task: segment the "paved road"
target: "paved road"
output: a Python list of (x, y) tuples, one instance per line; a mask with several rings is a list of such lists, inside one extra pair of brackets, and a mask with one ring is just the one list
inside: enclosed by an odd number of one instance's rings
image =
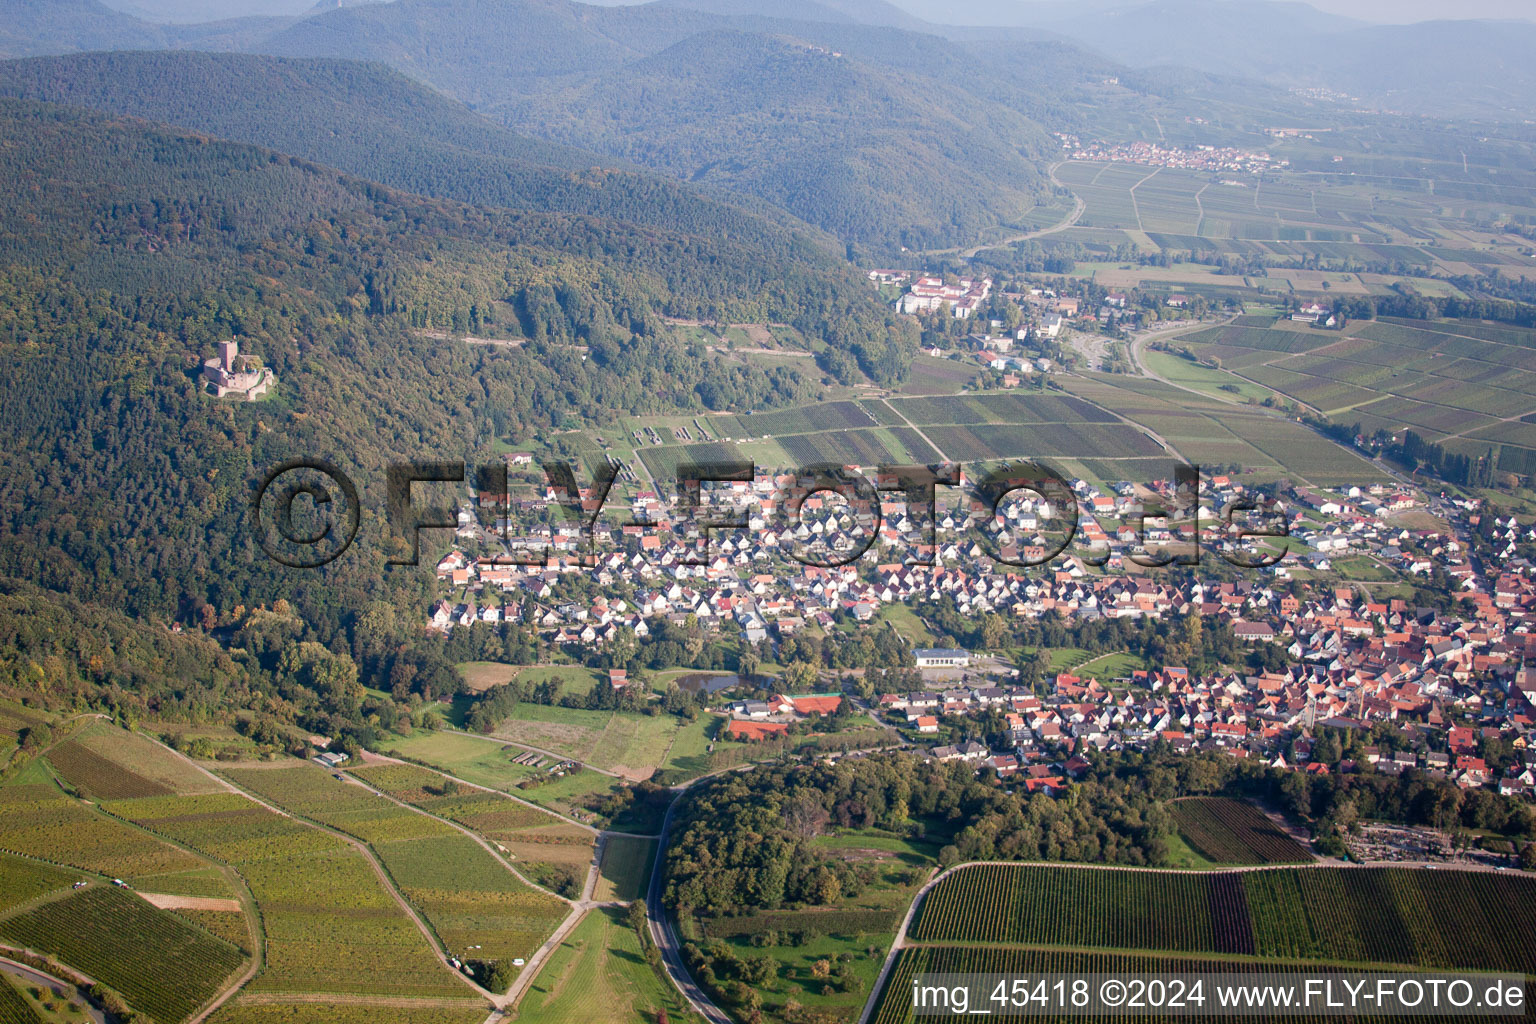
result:
[[(37, 985), (47, 988), (59, 996), (64, 997), (69, 995), (71, 989), (75, 987), (72, 983), (45, 973), (20, 962), (4, 957), (0, 957), (0, 971), (11, 975), (28, 985)], [(95, 1024), (106, 1024), (106, 1017), (101, 1011), (84, 998), (82, 992), (81, 999), (86, 1013)]]
[[(958, 254), (965, 258), (972, 258), (985, 249), (999, 248), (1064, 231), (1078, 223), (1087, 208), (1082, 198), (1073, 193), (1074, 209), (1065, 220), (1047, 228), (1038, 229), (979, 244), (966, 248), (955, 248), (928, 251), (922, 254), (933, 256)], [(1054, 176), (1060, 165), (1059, 161), (1048, 168), (1048, 175), (1053, 184), (1059, 187), (1066, 187)]]
[(673, 814), (680, 792), (667, 809), (658, 843), (657, 854), (647, 895), (647, 909), (651, 935), (662, 955), (665, 968), (674, 985), (691, 1005), (694, 1011), (711, 1024), (733, 1024), (731, 1018), (714, 1004), (689, 974), (681, 955), (681, 942), (674, 924), (662, 910), (662, 862)]

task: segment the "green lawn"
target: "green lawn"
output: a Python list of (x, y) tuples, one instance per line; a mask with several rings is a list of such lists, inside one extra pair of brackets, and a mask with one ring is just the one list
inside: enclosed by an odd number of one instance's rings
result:
[(696, 1020), (670, 985), (664, 983), (644, 959), (637, 934), (628, 926), (623, 909), (599, 908), (590, 912), (550, 957), (520, 1001), (513, 1019), (519, 1024), (633, 1024), (637, 1021), (655, 1021), (658, 1010), (665, 1010), (670, 1021), (682, 1024)]
[(599, 879), (593, 897), (599, 901), (643, 899), (649, 881), (656, 848), (656, 840), (625, 836), (609, 836), (604, 846), (603, 859), (599, 867)]
[[(1054, 672), (1068, 671), (1074, 666), (1088, 659), (1091, 655), (1085, 650), (1073, 647), (1060, 647), (1047, 649), (1049, 671)], [(1025, 647), (1020, 649), (1019, 656), (1020, 663), (1031, 659), (1035, 653), (1035, 648)]]
[(1220, 866), (1209, 860), (1193, 849), (1177, 831), (1172, 831), (1166, 837), (1168, 852), (1167, 860), (1163, 867), (1188, 870), (1215, 870)]
[[(1260, 401), (1272, 394), (1268, 389), (1244, 380), (1226, 371), (1200, 365), (1175, 354), (1149, 349), (1142, 350), (1141, 358), (1144, 365), (1152, 372), (1169, 381), (1227, 401), (1239, 401), (1250, 398)], [(1236, 392), (1224, 390), (1223, 385), (1237, 388)]]
[(662, 765), (682, 724), (676, 716), (586, 710), (526, 704), (518, 705), (513, 715), (495, 730), (492, 737), (510, 742), (526, 744), (638, 780), (648, 778)]
[(931, 646), (936, 643), (936, 638), (911, 608), (905, 604), (893, 603), (882, 607), (879, 617), (882, 621), (891, 623), (901, 635), (912, 641), (915, 646), (922, 647)]
[(1389, 581), (1397, 578), (1394, 572), (1371, 557), (1364, 555), (1356, 555), (1331, 559), (1332, 571), (1343, 579), (1366, 582)]
[(1148, 667), (1146, 661), (1141, 657), (1125, 652), (1114, 652), (1078, 664), (1071, 670), (1076, 674), (1086, 677), (1092, 676), (1102, 682), (1130, 676), (1133, 671), (1144, 670)]

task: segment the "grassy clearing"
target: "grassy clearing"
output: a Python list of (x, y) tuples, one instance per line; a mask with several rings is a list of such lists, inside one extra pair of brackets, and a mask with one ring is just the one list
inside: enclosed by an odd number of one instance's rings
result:
[(628, 1024), (656, 1019), (657, 1010), (665, 1010), (670, 1020), (682, 1024), (695, 1020), (673, 988), (662, 981), (644, 959), (638, 937), (626, 921), (624, 911), (614, 908), (600, 908), (592, 910), (551, 956), (521, 1000), (514, 1019), (519, 1024)]
[(1267, 388), (1251, 383), (1222, 370), (1201, 365), (1172, 353), (1147, 349), (1142, 352), (1141, 360), (1151, 372), (1173, 383), (1192, 388), (1212, 397), (1229, 401), (1255, 400), (1261, 401), (1273, 394)]
[(931, 646), (936, 642), (936, 638), (911, 607), (904, 604), (889, 604), (882, 607), (880, 617), (884, 621), (890, 623), (902, 635), (918, 646)]
[(656, 840), (624, 836), (610, 836), (606, 842), (594, 899), (601, 901), (638, 899), (644, 896), (656, 850)]
[[(521, 749), (498, 742), (458, 733), (418, 731), (409, 736), (393, 740), (387, 752), (426, 763), (474, 784), (510, 793), (523, 799), (585, 821), (595, 816), (583, 809), (584, 798), (612, 789), (614, 779), (592, 771), (583, 771), (556, 778), (541, 770), (513, 763), (510, 756), (522, 753)], [(520, 784), (537, 778), (548, 780), (534, 788), (521, 789)]]
[(1129, 677), (1133, 671), (1144, 670), (1148, 667), (1147, 662), (1141, 657), (1124, 652), (1114, 652), (1080, 663), (1073, 668), (1074, 674), (1106, 680)]
[(674, 716), (658, 716), (523, 704), (492, 735), (498, 739), (539, 748), (637, 780), (648, 778), (661, 766), (681, 725)]

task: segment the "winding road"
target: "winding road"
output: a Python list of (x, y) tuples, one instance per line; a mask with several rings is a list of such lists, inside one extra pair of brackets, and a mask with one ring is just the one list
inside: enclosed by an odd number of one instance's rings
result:
[(681, 954), (681, 942), (674, 923), (666, 916), (662, 908), (662, 862), (674, 810), (686, 786), (677, 793), (668, 808), (658, 841), (657, 854), (650, 881), (646, 903), (651, 936), (661, 953), (668, 976), (696, 1013), (712, 1024), (733, 1024), (732, 1019), (714, 1004), (689, 974)]
[[(61, 979), (15, 960), (0, 955), (0, 971), (20, 980), (26, 984), (41, 986), (53, 992), (56, 996), (67, 998), (72, 989), (79, 988), (75, 983)], [(96, 1024), (106, 1024), (105, 1014), (81, 995), (86, 1015)], [(87, 979), (86, 975), (78, 975), (82, 979)]]
[[(974, 257), (983, 250), (1002, 247), (1061, 232), (1075, 226), (1086, 211), (1085, 201), (1073, 192), (1074, 208), (1067, 218), (1055, 225), (977, 244), (970, 247), (955, 247), (947, 249), (926, 251), (921, 255), (930, 256), (959, 255), (968, 259)], [(1061, 161), (1048, 167), (1048, 175), (1051, 182), (1059, 188), (1066, 188), (1056, 177), (1056, 171), (1061, 165)]]

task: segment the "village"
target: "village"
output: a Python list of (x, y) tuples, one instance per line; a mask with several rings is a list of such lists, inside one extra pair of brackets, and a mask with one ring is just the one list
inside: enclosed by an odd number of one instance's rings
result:
[[(795, 482), (792, 474), (762, 474), (705, 490), (704, 502), (742, 514), (746, 528), (709, 531), (708, 550), (674, 532), (671, 510), (651, 491), (635, 495), (627, 525), (599, 521), (592, 530), (596, 564), (584, 564), (585, 538), (575, 522), (501, 539), (515, 511), (498, 507), (495, 526), (482, 525), (479, 504), (465, 504), (454, 550), (437, 562), (437, 576), (453, 595), (436, 601), (425, 625), (445, 632), (476, 623), (518, 623), (576, 657), (615, 641), (625, 630), (646, 638), (659, 620), (693, 621), (709, 634), (767, 650), (803, 631), (876, 627), (885, 608), (951, 601), (962, 616), (1027, 620), (1198, 619), (1206, 630), (1228, 627), (1243, 647), (1273, 647), (1284, 667), (1199, 674), (1170, 664), (1105, 679), (1063, 670), (1027, 687), (1010, 661), (961, 650), (917, 649), (913, 661), (928, 689), (877, 695), (858, 706), (939, 760), (958, 760), (1051, 794), (1100, 751), (1167, 746), (1175, 751), (1219, 751), (1304, 773), (1423, 771), (1508, 794), (1536, 794), (1536, 745), (1525, 751), (1536, 716), (1536, 670), (1524, 667), (1532, 651), (1529, 614), (1536, 605), (1536, 569), (1516, 552), (1536, 538), (1536, 527), (1480, 515), (1476, 502), (1451, 503), (1404, 486), (1341, 489), (1292, 488), (1262, 496), (1221, 475), (1203, 479), (1192, 503), (1169, 481), (1123, 482), (1108, 492), (1074, 480), (1075, 540), (1064, 548), (1048, 525), (1057, 512), (1040, 494), (1004, 501), (981, 530), (960, 511), (939, 509), (936, 523), (893, 493), (868, 510), (831, 499), (815, 521), (777, 522), (774, 497)], [(729, 738), (761, 740), (838, 709), (842, 692), (790, 695), (774, 691), (768, 700), (720, 698)], [(1371, 597), (1368, 586), (1330, 585), (1335, 560), (1366, 559), (1392, 580), (1440, 581), (1456, 598), (1449, 612)], [(831, 568), (804, 564), (787, 553), (825, 534), (856, 531), (861, 512), (875, 535), (864, 557)], [(1381, 725), (1393, 736), (1390, 748), (1367, 747), (1362, 758), (1318, 760), (1311, 739), (1320, 727), (1366, 733)], [(1260, 496), (1288, 535), (1237, 537), (1218, 529), (1224, 507)], [(965, 722), (996, 713), (1007, 725), (991, 742), (942, 742), (946, 735), (978, 732)], [(1449, 531), (1403, 526), (1398, 516), (1427, 506), (1451, 524)], [(1206, 550), (1200, 568), (1150, 568), (1198, 541)], [(1251, 559), (1259, 568), (1204, 577), (1217, 564), (1211, 550)], [(606, 596), (577, 600), (568, 580), (590, 578)], [(1158, 519), (1148, 508), (1187, 506), (1183, 519)], [(1483, 756), (1491, 743), (1504, 754), (1498, 769)], [(494, 556), (465, 552), (505, 544)]]
[(1259, 174), (1268, 169), (1290, 166), (1288, 160), (1274, 160), (1267, 152), (1253, 152), (1230, 147), (1199, 145), (1194, 150), (1142, 141), (1115, 144), (1096, 142), (1083, 143), (1075, 134), (1055, 133), (1067, 158), (1082, 161), (1128, 163), (1151, 167)]

